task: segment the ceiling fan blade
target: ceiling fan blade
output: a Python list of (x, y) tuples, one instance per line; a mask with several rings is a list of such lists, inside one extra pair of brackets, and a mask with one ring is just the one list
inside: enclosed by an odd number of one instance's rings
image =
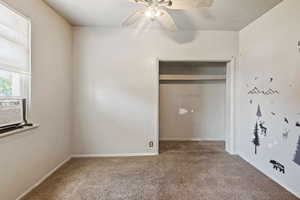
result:
[(136, 23), (140, 19), (144, 16), (145, 11), (143, 10), (139, 10), (141, 11), (138, 11), (134, 13), (125, 19), (125, 20), (122, 24), (123, 27), (132, 25)]
[(167, 6), (166, 7), (170, 9), (187, 9), (203, 7), (211, 7), (214, 1), (215, 0), (171, 0), (171, 3)]
[(147, 1), (149, 0), (127, 0), (131, 3), (137, 3), (145, 5), (149, 5), (151, 3)]
[(160, 10), (161, 14), (160, 16), (156, 17), (157, 21), (161, 24), (161, 26), (170, 31), (174, 32), (178, 30), (178, 29), (173, 19), (168, 12), (164, 10)]

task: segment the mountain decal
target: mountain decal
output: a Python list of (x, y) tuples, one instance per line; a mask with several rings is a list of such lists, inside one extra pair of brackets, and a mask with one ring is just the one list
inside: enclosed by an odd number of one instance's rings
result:
[(247, 93), (250, 95), (276, 95), (280, 93), (278, 92), (280, 91), (276, 90), (270, 88), (267, 90), (260, 90), (259, 88), (255, 87)]

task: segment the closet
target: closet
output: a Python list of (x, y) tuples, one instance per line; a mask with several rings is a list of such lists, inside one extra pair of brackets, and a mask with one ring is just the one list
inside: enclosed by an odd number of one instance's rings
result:
[(225, 127), (226, 83), (226, 62), (176, 62), (170, 61), (166, 62), (162, 61), (159, 64), (160, 87), (159, 96), (159, 110), (160, 132), (160, 140), (194, 141), (203, 140), (212, 140), (225, 141), (226, 132)]

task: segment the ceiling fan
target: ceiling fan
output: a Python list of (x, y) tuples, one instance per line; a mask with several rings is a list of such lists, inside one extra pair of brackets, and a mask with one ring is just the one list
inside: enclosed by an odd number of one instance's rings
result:
[(142, 6), (146, 7), (134, 13), (127, 18), (122, 24), (122, 26), (129, 26), (134, 24), (138, 21), (143, 17), (149, 18), (152, 21), (158, 21), (161, 25), (163, 27), (168, 30), (173, 32), (178, 30), (176, 25), (173, 19), (169, 13), (168, 12), (169, 9), (176, 10), (182, 10), (194, 8), (205, 7), (211, 7), (214, 1), (215, 0), (129, 0), (129, 2), (144, 5)]

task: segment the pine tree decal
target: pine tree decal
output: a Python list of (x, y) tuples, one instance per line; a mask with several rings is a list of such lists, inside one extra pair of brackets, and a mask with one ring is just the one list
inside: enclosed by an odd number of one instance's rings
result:
[(294, 160), (295, 163), (299, 165), (300, 165), (300, 135), (298, 141), (296, 152), (296, 154)]
[(258, 127), (258, 123), (256, 123), (254, 130), (254, 137), (253, 141), (252, 141), (255, 146), (255, 154), (257, 154), (257, 147), (261, 144), (259, 142)]
[(262, 113), (261, 110), (260, 105), (258, 105), (257, 112), (256, 116), (259, 118), (262, 117)]

